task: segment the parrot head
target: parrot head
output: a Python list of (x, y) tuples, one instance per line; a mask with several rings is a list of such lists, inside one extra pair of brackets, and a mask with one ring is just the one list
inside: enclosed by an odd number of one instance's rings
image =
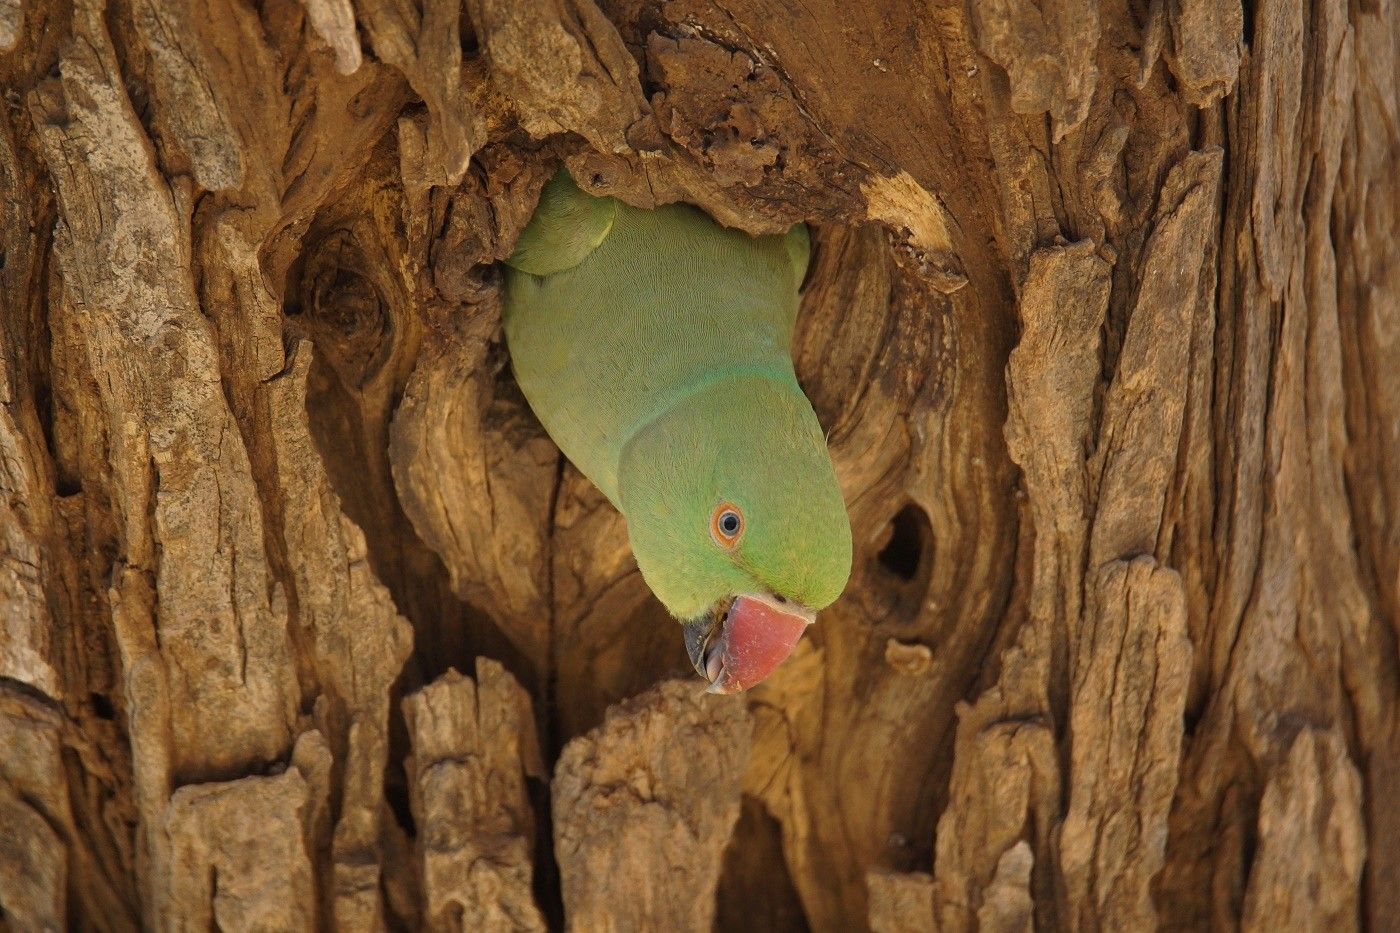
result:
[(640, 430), (623, 448), (618, 475), (619, 504), (627, 522), (630, 543), (645, 581), (670, 613), (683, 623), (684, 640), (692, 662), (714, 693), (734, 693), (753, 687), (786, 659), (815, 615), (838, 598), (849, 578), (852, 550), (849, 520), (819, 423), (796, 383), (759, 375), (737, 375), (719, 379), (680, 401)]

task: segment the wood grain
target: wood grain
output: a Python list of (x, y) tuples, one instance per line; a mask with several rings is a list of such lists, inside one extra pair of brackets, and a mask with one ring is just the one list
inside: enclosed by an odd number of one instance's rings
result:
[[(1392, 0), (909, 3), (769, 0), (210, 0), (0, 0), (0, 786), (0, 928), (29, 929), (699, 929), (751, 925), (798, 930), (1389, 929), (1400, 912), (1400, 437), (1400, 10)], [(620, 515), (562, 458), (520, 397), (500, 335), (500, 273), (546, 179), (563, 163), (587, 189), (648, 207), (685, 200), (752, 234), (811, 223), (816, 243), (793, 350), (799, 377), (823, 423), (852, 519), (856, 560), (848, 590), (771, 679), (742, 700), (699, 696), (675, 627), (640, 580)]]

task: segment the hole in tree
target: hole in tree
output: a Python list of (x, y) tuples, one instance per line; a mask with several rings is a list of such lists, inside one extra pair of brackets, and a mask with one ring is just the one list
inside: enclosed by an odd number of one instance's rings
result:
[(810, 929), (800, 900), (784, 860), (782, 828), (757, 799), (744, 794), (741, 800), (740, 816), (724, 856), (717, 900), (716, 930), (779, 930), (802, 931)]
[(95, 715), (104, 720), (110, 721), (115, 719), (115, 710), (111, 702), (105, 695), (95, 692), (90, 694), (90, 704)]
[(911, 582), (918, 576), (931, 535), (930, 523), (922, 509), (912, 503), (904, 506), (891, 520), (888, 540), (877, 556), (880, 565), (904, 581)]

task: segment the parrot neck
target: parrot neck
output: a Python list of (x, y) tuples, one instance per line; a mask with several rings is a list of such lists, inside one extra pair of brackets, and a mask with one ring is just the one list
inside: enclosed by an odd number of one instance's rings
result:
[(680, 405), (722, 383), (735, 379), (756, 378), (771, 382), (783, 388), (801, 394), (791, 362), (786, 360), (776, 363), (752, 363), (714, 370), (677, 392), (663, 405), (633, 427), (622, 440), (617, 450), (624, 450), (632, 440)]

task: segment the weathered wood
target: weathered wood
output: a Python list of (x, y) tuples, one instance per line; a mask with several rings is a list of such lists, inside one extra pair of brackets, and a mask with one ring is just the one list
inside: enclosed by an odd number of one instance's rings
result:
[(750, 721), (742, 699), (710, 696), (694, 682), (671, 680), (612, 709), (600, 727), (571, 741), (560, 755), (553, 783), (554, 841), (568, 926), (576, 931), (654, 929), (706, 931), (712, 928), (722, 855), (739, 814), (740, 780), (749, 751)]
[(532, 893), (534, 818), (524, 780), (544, 777), (529, 697), (497, 663), (481, 659), (477, 665), (475, 683), (452, 671), (403, 702), (414, 752), (407, 765), (410, 799), (416, 824), (421, 827), (417, 847), (423, 890), (425, 925), (433, 930), (545, 930), (544, 920)]
[[(1400, 11), (1395, 0), (1153, 0), (1138, 7), (1071, 0), (852, 4), (843, 0), (264, 0), (0, 0), (0, 749), (0, 925), (23, 929), (707, 928), (713, 923), (827, 930), (1226, 929), (1389, 929), (1400, 915), (1400, 484)], [(562, 162), (587, 189), (648, 207), (685, 200), (752, 234), (810, 222), (816, 242), (794, 349), (797, 372), (823, 423), (852, 518), (856, 559), (848, 592), (748, 701), (699, 696), (676, 632), (636, 571), (622, 518), (558, 453), (515, 388), (501, 336), (498, 261), (510, 253), (544, 182)]]

